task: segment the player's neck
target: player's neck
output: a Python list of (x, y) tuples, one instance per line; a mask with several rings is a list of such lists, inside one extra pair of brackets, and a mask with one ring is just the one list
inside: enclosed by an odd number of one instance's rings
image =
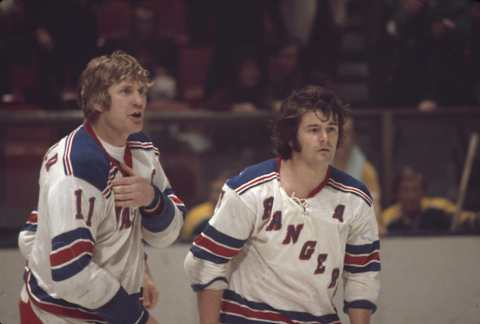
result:
[(120, 136), (119, 135), (119, 134), (103, 124), (99, 124), (98, 120), (96, 123), (91, 123), (91, 125), (97, 137), (103, 141), (101, 142), (105, 142), (113, 146), (118, 147), (125, 147), (127, 142), (128, 137)]
[(288, 160), (282, 160), (280, 168), (280, 180), (282, 188), (290, 195), (294, 194), (299, 198), (307, 198), (310, 194), (313, 191), (324, 181), (328, 171), (328, 165), (322, 166), (317, 166), (314, 168), (305, 163), (301, 160), (290, 159)]

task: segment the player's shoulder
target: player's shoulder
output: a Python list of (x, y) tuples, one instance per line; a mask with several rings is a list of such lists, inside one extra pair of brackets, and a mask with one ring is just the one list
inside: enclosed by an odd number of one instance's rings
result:
[(150, 151), (157, 155), (159, 154), (158, 148), (155, 145), (149, 136), (142, 132), (136, 132), (138, 133), (131, 134), (128, 138), (128, 147), (133, 150), (148, 151)]
[(65, 137), (65, 147), (63, 161), (66, 176), (70, 175), (86, 181), (101, 191), (102, 191), (106, 188), (110, 167), (110, 161), (105, 151), (91, 135), (87, 131), (84, 126), (81, 126)]
[(250, 166), (246, 168), (239, 174), (227, 180), (227, 185), (239, 194), (242, 194), (251, 189), (255, 187), (278, 178), (279, 174), (278, 171), (278, 161), (274, 159), (270, 159), (254, 165)]
[(369, 191), (366, 185), (362, 182), (348, 174), (334, 167), (330, 166), (330, 176), (327, 183), (329, 186), (339, 191), (352, 194), (357, 196), (364, 200), (370, 207), (372, 204), (373, 200)]

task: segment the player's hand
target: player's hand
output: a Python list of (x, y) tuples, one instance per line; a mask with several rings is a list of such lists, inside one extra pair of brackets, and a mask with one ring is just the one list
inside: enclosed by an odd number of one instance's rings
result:
[(148, 309), (151, 309), (157, 304), (158, 300), (158, 291), (153, 280), (147, 271), (144, 272), (143, 289), (143, 306)]
[(112, 186), (115, 197), (115, 205), (118, 207), (139, 207), (148, 206), (152, 201), (154, 197), (154, 188), (147, 180), (135, 174), (132, 168), (131, 168), (123, 164), (121, 166), (122, 171), (127, 174), (127, 176), (114, 179), (112, 182)]
[(150, 316), (146, 323), (147, 324), (159, 324), (159, 323), (150, 313)]

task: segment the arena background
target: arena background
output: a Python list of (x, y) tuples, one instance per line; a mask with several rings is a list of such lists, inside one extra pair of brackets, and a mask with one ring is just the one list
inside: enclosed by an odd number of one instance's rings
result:
[[(206, 0), (198, 1), (180, 0), (2, 0), (0, 7), (0, 324), (18, 324), (17, 302), (25, 262), (17, 249), (17, 236), (26, 216), (36, 205), (38, 190), (38, 172), (43, 155), (48, 147), (83, 121), (75, 103), (75, 73), (89, 56), (123, 48), (143, 60), (153, 42), (158, 46), (152, 71), (159, 82), (150, 96), (146, 132), (160, 149), (162, 163), (176, 191), (190, 208), (208, 197), (208, 182), (220, 173), (236, 173), (244, 166), (273, 156), (269, 135), (270, 107), (260, 107), (252, 112), (219, 111), (201, 101), (203, 95), (227, 84), (234, 57), (246, 43), (265, 48), (269, 61), (275, 54), (272, 39), (279, 38), (284, 43), (293, 36), (301, 43), (300, 68), (308, 74), (308, 82), (331, 84), (352, 106), (358, 143), (379, 173), (383, 209), (394, 201), (394, 177), (404, 165), (413, 166), (425, 176), (427, 196), (446, 197), (455, 203), (459, 196), (459, 187), (470, 137), (480, 129), (480, 2), (469, 0), (424, 1), (356, 0), (244, 0), (240, 1)], [(478, 279), (480, 236), (476, 233), (437, 233), (382, 237), (382, 286), (378, 311), (373, 318), (372, 324), (480, 324), (480, 283)], [(160, 291), (160, 301), (154, 312), (162, 324), (193, 324), (197, 323), (195, 298), (183, 273), (183, 259), (189, 248), (189, 243), (179, 242), (167, 249), (149, 251), (152, 272)], [(470, 32), (439, 49), (424, 40), (415, 26), (411, 35), (402, 35), (393, 27), (400, 4), (417, 3), (452, 5), (456, 18), (469, 20)], [(38, 17), (46, 19), (60, 36), (60, 52), (50, 57), (36, 42)], [(480, 212), (480, 149), (476, 150), (463, 208)], [(295, 23), (304, 22), (311, 19), (312, 34), (306, 39)], [(438, 81), (443, 84), (432, 93), (419, 93)], [(434, 99), (436, 107), (422, 105), (424, 99)], [(56, 76), (66, 82), (60, 86), (53, 82)], [(414, 51), (408, 52), (408, 44), (418, 44)], [(342, 298), (337, 295), (337, 308), (341, 310)], [(260, 70), (268, 70), (269, 66), (264, 60)]]

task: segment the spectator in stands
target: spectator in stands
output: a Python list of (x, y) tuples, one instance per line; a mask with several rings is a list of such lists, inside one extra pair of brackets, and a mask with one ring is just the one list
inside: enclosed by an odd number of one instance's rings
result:
[[(206, 97), (210, 97), (214, 89), (218, 89), (227, 79), (226, 71), (231, 64), (236, 52), (237, 48), (247, 46), (253, 46), (259, 49), (267, 42), (267, 34), (276, 34), (276, 31), (268, 32), (266, 26), (266, 22), (270, 17), (270, 29), (283, 31), (283, 27), (277, 26), (281, 24), (279, 16), (278, 1), (274, 0), (265, 0), (261, 1), (255, 0), (229, 1), (217, 0), (204, 0), (195, 6), (203, 6), (207, 7), (215, 25), (215, 31), (213, 34), (213, 53), (209, 68), (208, 76), (205, 87), (205, 93)], [(187, 1), (191, 4), (199, 1)]]
[(39, 88), (37, 94), (38, 99), (45, 108), (58, 108), (59, 102), (67, 100), (75, 100), (75, 86), (80, 73), (88, 61), (96, 54), (97, 28), (95, 10), (95, 0), (72, 0), (68, 1), (58, 0), (46, 0), (42, 1), (32, 0), (23, 0), (26, 16), (31, 25), (31, 30), (35, 43), (35, 56), (37, 60), (38, 74), (39, 79), (37, 83)]
[[(401, 171), (394, 181), (394, 186), (396, 202), (384, 211), (382, 217), (383, 222), (387, 229), (388, 233), (401, 232), (399, 233), (434, 231), (446, 232), (450, 231), (455, 215), (455, 205), (447, 199), (439, 197), (427, 197), (425, 191), (425, 181), (422, 174), (410, 167), (406, 166)], [(480, 226), (479, 215), (472, 212), (462, 211), (458, 217), (457, 222), (460, 226), (459, 229), (464, 231), (479, 230)]]
[(266, 94), (264, 80), (264, 74), (261, 69), (261, 58), (253, 51), (247, 49), (240, 50), (230, 70), (230, 74), (227, 78), (226, 85), (213, 92), (213, 95), (205, 102), (204, 107), (208, 109), (219, 111), (255, 111), (258, 109), (270, 109), (271, 106)]
[(204, 228), (208, 224), (208, 220), (212, 217), (217, 201), (221, 194), (223, 185), (227, 177), (227, 172), (223, 172), (215, 178), (209, 183), (209, 192), (207, 200), (195, 206), (188, 211), (185, 217), (184, 225), (183, 225), (180, 236), (183, 241), (192, 241)]
[(275, 109), (281, 100), (289, 95), (294, 89), (298, 89), (304, 85), (304, 77), (300, 67), (299, 57), (300, 55), (300, 44), (297, 40), (289, 39), (287, 40), (278, 40), (273, 42), (270, 49), (270, 53), (268, 61), (267, 91), (272, 101)]
[(459, 105), (471, 102), (471, 83), (468, 77), (468, 68), (465, 62), (465, 53), (470, 36), (470, 16), (469, 12), (470, 0), (403, 0), (401, 1), (389, 1), (392, 16), (387, 25), (388, 32), (396, 41), (396, 52), (393, 65), (395, 65), (392, 77), (392, 84), (390, 88), (392, 90), (391, 103), (397, 105), (416, 105), (422, 110), (431, 110), (440, 105)]
[(177, 98), (178, 93), (176, 77), (177, 73), (177, 63), (178, 50), (175, 39), (160, 35), (158, 28), (158, 16), (157, 7), (153, 6), (146, 1), (139, 1), (132, 4), (131, 10), (132, 16), (131, 35), (128, 37), (106, 39), (101, 51), (109, 53), (119, 49), (127, 52), (138, 58), (139, 62), (149, 70), (152, 74), (153, 85), (149, 93), (149, 100), (166, 99), (171, 100)]
[(355, 134), (354, 121), (352, 117), (348, 117), (345, 121), (344, 128), (344, 140), (341, 145), (337, 150), (334, 162), (335, 167), (349, 174), (355, 178), (363, 182), (367, 187), (374, 200), (376, 214), (379, 226), (379, 231), (381, 235), (386, 231), (382, 223), (381, 212), (381, 189), (378, 176), (378, 173), (373, 165), (367, 158), (365, 154), (355, 140)]

